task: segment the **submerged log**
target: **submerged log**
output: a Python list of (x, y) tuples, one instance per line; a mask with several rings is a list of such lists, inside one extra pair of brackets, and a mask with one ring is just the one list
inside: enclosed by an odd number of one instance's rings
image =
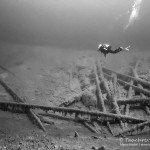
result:
[[(139, 79), (139, 77), (137, 71), (138, 66), (140, 62), (141, 61), (137, 61), (136, 65), (134, 69), (132, 69), (133, 73), (133, 76), (138, 79)], [(149, 116), (150, 114), (150, 110), (148, 106), (147, 105), (143, 106), (145, 107), (145, 111)], [(147, 97), (142, 93), (140, 93), (141, 97), (143, 98)], [(137, 86), (142, 89), (143, 89), (143, 86), (140, 84), (137, 85)]]
[(98, 134), (99, 134), (99, 129), (98, 131), (96, 127), (96, 130), (91, 124), (91, 123), (83, 120), (79, 117), (76, 119), (88, 129), (92, 132)]
[(117, 98), (117, 75), (116, 74), (112, 74), (112, 80), (113, 78), (112, 82), (113, 80), (113, 84), (114, 96), (113, 94), (114, 98)]
[(68, 121), (72, 121), (77, 123), (81, 123), (82, 124), (92, 132), (97, 133), (99, 133), (89, 124), (90, 122), (90, 120), (80, 118), (79, 116), (75, 118), (71, 118), (67, 117), (54, 114), (50, 113), (39, 113), (39, 115), (49, 117), (56, 119), (64, 120)]
[[(131, 86), (129, 88), (127, 98), (130, 99), (132, 98), (132, 94), (133, 88), (132, 89), (133, 81), (130, 82)], [(127, 103), (128, 107), (127, 105), (128, 108), (126, 110), (125, 115), (129, 115), (129, 107), (130, 107)]]
[(109, 101), (112, 97), (112, 96), (107, 83), (105, 79), (104, 75), (101, 64), (97, 63), (96, 65), (97, 67), (97, 71), (101, 82), (104, 88), (107, 93)]
[(13, 75), (14, 76), (16, 75), (5, 67), (0, 65), (0, 69), (1, 69)]
[[(58, 114), (48, 113), (40, 113), (37, 115), (41, 116), (50, 117), (57, 119), (69, 121), (76, 121), (74, 122), (78, 121), (85, 121), (90, 123), (92, 121), (89, 119), (81, 119), (79, 120), (79, 115), (76, 119), (74, 118), (64, 116), (56, 115)], [(112, 118), (105, 117), (102, 117), (98, 118), (98, 120), (96, 119), (91, 120), (94, 122), (98, 122), (97, 121), (103, 124), (106, 124), (107, 122), (116, 123), (116, 121), (119, 121), (115, 119), (115, 120)], [(135, 123), (139, 122), (140, 121), (135, 121)]]
[(146, 115), (150, 115), (150, 107), (146, 106), (145, 107), (145, 112), (148, 114)]
[(106, 122), (109, 132), (114, 136), (114, 133), (113, 132), (109, 121)]
[(55, 124), (54, 123), (53, 121), (50, 121), (50, 119), (41, 115), (36, 115), (40, 118), (41, 122), (51, 125)]
[[(113, 74), (113, 78), (114, 90), (114, 94), (112, 98), (111, 97), (113, 107), (116, 114), (120, 115), (121, 114), (119, 108), (119, 107), (116, 100), (117, 90), (117, 78), (116, 74)], [(124, 130), (124, 125), (122, 121), (120, 119), (120, 125), (122, 130)]]
[(132, 80), (136, 83), (138, 84), (138, 83), (147, 88), (150, 88), (150, 82), (142, 80), (143, 79), (137, 79), (134, 77), (123, 74), (117, 72), (104, 67), (102, 68), (104, 72), (105, 73), (106, 73), (110, 75), (113, 73), (116, 73), (118, 78), (119, 78), (126, 81), (127, 82), (128, 82)]
[(97, 104), (98, 110), (99, 108), (102, 112), (106, 112), (106, 110), (103, 98), (101, 90), (99, 84), (100, 86), (100, 82), (97, 74), (97, 69), (95, 64), (94, 66), (94, 70), (96, 82), (96, 94), (97, 100)]
[(62, 120), (71, 121), (76, 122), (83, 121), (90, 122), (90, 120), (85, 119), (81, 119), (80, 117), (80, 120), (78, 116), (76, 119), (74, 118), (64, 116), (56, 115), (58, 114), (46, 113), (39, 113), (39, 115), (47, 117), (49, 117)]
[[(128, 104), (126, 104), (125, 109), (125, 115), (129, 116), (130, 112), (130, 105)], [(132, 87), (130, 86), (129, 88), (127, 97), (128, 99), (132, 98)], [(126, 122), (125, 125), (126, 129), (128, 125), (127, 124)], [(133, 85), (133, 81), (131, 81), (130, 84)]]
[(13, 99), (14, 101), (20, 103), (24, 103), (24, 100), (17, 95), (2, 79), (0, 79), (0, 83), (10, 95)]
[[(150, 97), (150, 91), (149, 91), (145, 89), (140, 88), (134, 85), (131, 85), (131, 84), (120, 79), (117, 80), (119, 84), (123, 85), (127, 88), (131, 87), (130, 86), (136, 91), (144, 94), (145, 95)], [(112, 77), (108, 74), (105, 73), (104, 76), (105, 74), (106, 78), (112, 79)]]
[(117, 138), (117, 136), (121, 136), (128, 133), (132, 133), (137, 130), (138, 132), (139, 129), (143, 130), (145, 126), (150, 126), (150, 121), (146, 121), (144, 122), (139, 124), (133, 127), (122, 132), (120, 132), (120, 133), (115, 135)]
[(96, 129), (96, 131), (100, 132), (101, 130), (102, 132), (102, 129), (97, 122), (94, 121), (93, 124)]
[[(94, 66), (94, 70), (96, 81), (96, 94), (97, 98), (98, 108), (102, 110), (102, 112), (106, 113), (106, 109), (104, 101), (100, 87), (100, 81), (99, 81), (97, 69), (99, 68), (101, 71), (99, 73), (101, 72), (100, 76), (101, 74), (101, 82), (103, 82), (103, 83), (106, 87), (105, 83), (106, 84), (104, 80), (103, 74), (101, 68), (101, 66), (99, 66), (97, 61), (96, 61)], [(111, 127), (110, 122), (107, 121), (107, 124), (106, 124), (108, 128), (108, 129), (113, 136), (113, 133)]]
[[(23, 99), (16, 94), (2, 79), (0, 79), (0, 83), (5, 89), (12, 97), (15, 102), (20, 103), (25, 103), (24, 99)], [(27, 113), (30, 118), (31, 116), (31, 119), (35, 119), (34, 120), (40, 128), (44, 131), (46, 131), (40, 120), (33, 111), (34, 110), (30, 110), (30, 108), (25, 110)]]
[(7, 106), (14, 107), (18, 107), (24, 110), (25, 109), (40, 109), (45, 111), (52, 110), (50, 111), (61, 112), (71, 114), (76, 114), (74, 113), (81, 115), (81, 116), (85, 115), (97, 117), (106, 117), (115, 119), (119, 119), (121, 120), (135, 122), (135, 121), (139, 122), (143, 122), (147, 120), (143, 119), (137, 118), (134, 117), (130, 117), (125, 115), (119, 115), (110, 113), (106, 113), (98, 111), (90, 111), (75, 109), (63, 107), (56, 107), (46, 106), (31, 104), (18, 103), (12, 102), (2, 102), (1, 100), (0, 105), (0, 106), (5, 107), (9, 107)]
[[(106, 84), (106, 80), (105, 80), (103, 71), (101, 65), (98, 65), (98, 63), (96, 64), (97, 66), (97, 68), (101, 82), (102, 82), (105, 89), (107, 93), (109, 101), (110, 100), (111, 101), (114, 108), (116, 114), (120, 115), (120, 113), (118, 105), (114, 96), (115, 95), (112, 95), (110, 91), (107, 82)], [(122, 121), (120, 121), (121, 128), (123, 129), (124, 128), (123, 125)], [(110, 127), (110, 123), (108, 122), (107, 124), (110, 131), (112, 131)], [(116, 81), (117, 83), (117, 80)]]
[(81, 90), (83, 91), (89, 88), (90, 87), (90, 83), (89, 79), (88, 79), (83, 71), (78, 71), (78, 78), (80, 85)]
[(99, 134), (97, 133), (100, 131), (95, 130), (91, 125), (86, 122), (81, 122), (84, 126), (90, 130), (91, 132)]
[[(149, 102), (145, 103), (144, 102), (145, 112), (148, 114), (146, 115), (150, 115), (150, 107), (148, 106)], [(141, 94), (141, 97), (145, 98), (146, 96), (143, 94)], [(143, 88), (139, 83), (138, 87)]]
[(113, 77), (113, 81), (115, 92), (113, 93), (115, 93), (112, 98), (111, 98), (114, 110), (116, 114), (121, 114), (119, 108), (119, 107), (116, 100), (116, 91), (117, 81), (117, 77), (114, 73)]
[(34, 112), (33, 110), (29, 109), (28, 108), (28, 113), (29, 117), (35, 121), (35, 122), (39, 127), (40, 128), (45, 132), (46, 130), (41, 121), (38, 117)]
[(150, 105), (150, 98), (130, 98), (132, 99), (118, 100), (117, 101), (118, 105), (122, 105), (133, 104), (137, 104), (146, 105)]

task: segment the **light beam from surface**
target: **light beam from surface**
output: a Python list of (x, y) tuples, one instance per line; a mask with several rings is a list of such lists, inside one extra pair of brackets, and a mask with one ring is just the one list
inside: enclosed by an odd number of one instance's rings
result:
[(132, 5), (132, 9), (129, 19), (128, 24), (125, 26), (124, 31), (126, 31), (130, 25), (134, 23), (137, 18), (139, 17), (139, 13), (142, 1), (143, 0), (135, 0), (133, 6)]

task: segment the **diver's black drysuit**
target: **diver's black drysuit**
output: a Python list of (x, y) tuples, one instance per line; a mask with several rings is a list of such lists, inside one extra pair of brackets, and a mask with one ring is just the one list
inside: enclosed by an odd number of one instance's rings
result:
[(113, 53), (114, 54), (119, 52), (123, 50), (123, 49), (124, 48), (120, 47), (115, 50), (112, 50), (110, 45), (106, 44), (100, 44), (98, 48), (98, 52), (99, 51), (104, 54), (105, 58), (108, 53)]

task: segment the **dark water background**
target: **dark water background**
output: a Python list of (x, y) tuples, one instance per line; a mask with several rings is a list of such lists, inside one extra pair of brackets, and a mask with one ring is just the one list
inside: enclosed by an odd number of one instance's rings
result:
[(49, 45), (55, 47), (62, 48), (89, 49), (96, 50), (99, 42), (112, 44), (114, 48), (118, 46), (126, 46), (130, 45), (140, 50), (145, 50), (149, 51), (150, 35), (150, 10), (149, 8), (150, 4), (150, 0), (143, 0), (141, 6), (139, 17), (133, 25), (128, 28), (124, 33), (123, 29), (128, 22), (129, 17), (134, 0), (0, 0), (0, 40), (10, 43), (15, 43), (31, 45)]

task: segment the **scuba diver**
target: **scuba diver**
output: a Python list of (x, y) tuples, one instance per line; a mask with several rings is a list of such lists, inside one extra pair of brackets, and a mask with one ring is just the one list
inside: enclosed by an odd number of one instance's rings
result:
[(129, 49), (127, 49), (131, 46), (129, 46), (124, 49), (122, 48), (124, 47), (120, 47), (115, 50), (112, 50), (110, 45), (108, 44), (99, 44), (98, 48), (98, 52), (99, 51), (104, 54), (105, 58), (107, 54), (110, 53), (114, 54), (118, 53), (123, 50), (125, 50), (129, 51)]

